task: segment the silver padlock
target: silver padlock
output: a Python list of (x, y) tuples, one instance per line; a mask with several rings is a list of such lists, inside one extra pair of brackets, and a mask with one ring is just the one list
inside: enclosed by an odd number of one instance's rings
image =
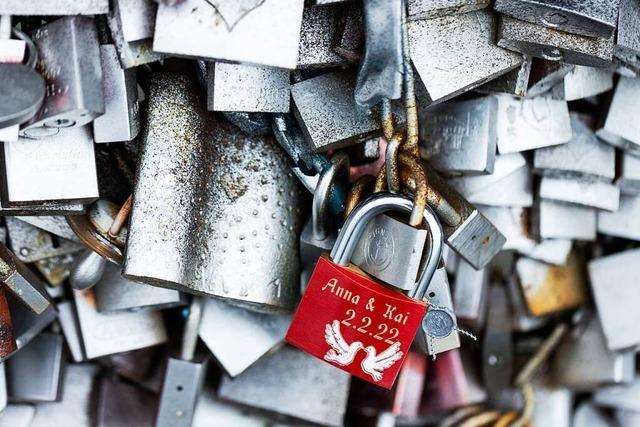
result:
[(563, 178), (543, 177), (540, 182), (539, 193), (540, 197), (549, 200), (581, 205), (581, 206), (592, 207), (608, 211), (617, 211), (619, 207), (620, 189), (615, 185), (592, 178), (571, 179), (567, 178)]
[(640, 195), (640, 158), (627, 153), (622, 153), (619, 163), (619, 173), (615, 182), (620, 188), (622, 195)]
[(549, 317), (540, 316), (532, 316), (529, 312), (523, 297), (520, 285), (515, 275), (511, 274), (506, 280), (507, 284), (509, 300), (511, 308), (512, 318), (511, 323), (513, 331), (524, 332), (530, 332), (541, 328), (549, 323)]
[(568, 33), (519, 20), (503, 15), (498, 26), (497, 42), (498, 46), (528, 55), (553, 61), (561, 61), (571, 64), (599, 67), (606, 67), (610, 65), (613, 53), (614, 36), (612, 35), (607, 38), (595, 38)]
[(597, 214), (596, 210), (592, 208), (541, 199), (534, 204), (533, 217), (533, 233), (543, 239), (567, 239), (591, 241), (596, 240), (596, 226)]
[[(307, 422), (336, 427), (342, 425), (346, 409), (350, 379), (349, 375), (305, 353), (286, 345), (278, 351), (263, 358), (240, 375), (232, 379), (223, 375), (218, 392), (220, 398), (245, 406), (273, 412)], [(304, 400), (299, 398), (305, 396)]]
[(300, 43), (298, 51), (297, 69), (310, 69), (327, 68), (337, 66), (344, 65), (348, 62), (333, 50), (333, 43), (335, 35), (338, 30), (338, 23), (340, 16), (344, 9), (342, 5), (337, 4), (324, 7), (305, 7), (303, 13), (300, 34)]
[(498, 100), (497, 127), (497, 143), (498, 149), (501, 154), (524, 151), (542, 147), (566, 143), (571, 139), (572, 135), (568, 106), (565, 101), (558, 101), (543, 97), (528, 99), (519, 99), (506, 95), (499, 95)]
[(72, 364), (67, 367), (64, 376), (64, 381), (62, 390), (62, 399), (58, 402), (51, 402), (41, 403), (36, 406), (36, 413), (29, 427), (47, 427), (59, 423), (77, 426), (88, 426), (93, 425), (94, 418), (92, 392), (95, 389), (99, 368), (96, 364)]
[(496, 94), (503, 93), (520, 97), (527, 96), (530, 77), (531, 76), (532, 58), (527, 55), (523, 55), (523, 62), (519, 67), (476, 88), (475, 91), (486, 94)]
[(217, 361), (229, 376), (234, 377), (239, 375), (266, 354), (274, 351), (283, 344), (285, 335), (290, 323), (291, 315), (285, 314), (258, 313), (230, 305), (218, 299), (209, 299), (204, 303), (202, 321), (200, 326), (199, 335)]
[(155, 414), (155, 407), (157, 404), (157, 399), (155, 395), (145, 390), (120, 380), (115, 377), (110, 377), (106, 376), (101, 378), (99, 389), (99, 399), (97, 406), (96, 427), (111, 427), (119, 425), (126, 425), (144, 427), (152, 427)]
[(590, 97), (609, 91), (613, 88), (613, 72), (609, 70), (600, 68), (576, 65), (565, 77), (561, 84), (562, 92), (562, 98), (568, 101), (573, 101)]
[(152, 50), (152, 38), (155, 20), (155, 9), (148, 0), (113, 0), (111, 12), (107, 17), (110, 33), (117, 51), (122, 68), (127, 69), (161, 60), (164, 56)]
[(217, 398), (215, 390), (205, 386), (204, 392), (199, 395), (193, 419), (193, 427), (208, 427), (212, 425), (229, 426), (256, 427), (263, 427), (271, 422), (268, 417), (261, 414), (250, 412), (245, 409), (229, 403), (224, 402)]
[(407, 0), (408, 16), (408, 20), (415, 20), (430, 19), (464, 13), (470, 12), (488, 7), (490, 0)]
[(494, 9), (499, 12), (526, 21), (561, 31), (592, 37), (608, 38), (614, 34), (617, 24), (619, 0), (608, 1), (604, 0), (593, 1), (588, 3), (565, 0), (496, 0)]
[(71, 355), (72, 359), (75, 363), (83, 362), (87, 360), (83, 347), (81, 333), (72, 302), (68, 301), (62, 301), (55, 306), (58, 310), (58, 321)]
[(10, 207), (30, 206), (43, 202), (49, 202), (53, 204), (86, 203), (95, 200), (98, 196), (98, 187), (93, 142), (89, 126), (63, 130), (58, 135), (36, 140), (21, 138), (17, 141), (3, 143), (4, 183), (1, 194), (3, 206)]
[(460, 347), (460, 337), (457, 325), (457, 320), (454, 310), (451, 292), (446, 271), (444, 267), (436, 270), (429, 286), (425, 299), (429, 306), (427, 313), (422, 322), (421, 329), (418, 333), (417, 345), (426, 353), (433, 356)]
[(29, 263), (55, 256), (77, 253), (82, 250), (82, 246), (75, 242), (60, 238), (34, 226), (13, 217), (5, 218), (8, 231), (10, 244), (17, 258), (23, 262)]
[(5, 0), (0, 7), (0, 15), (33, 15), (37, 16), (42, 15), (86, 15), (103, 14), (109, 11), (109, 0), (58, 0), (54, 1), (40, 0), (35, 0), (27, 2), (20, 0)]
[(173, 6), (160, 4), (158, 8), (153, 45), (153, 51), (175, 55), (194, 56), (292, 69), (296, 69), (304, 0), (287, 0), (275, 2), (250, 0), (239, 2), (235, 0), (213, 0), (205, 2), (198, 0), (187, 0)]
[(574, 69), (575, 65), (565, 63), (561, 62), (538, 58), (533, 58), (529, 82), (528, 97), (536, 97), (551, 92), (553, 88), (562, 83), (564, 78), (570, 71)]
[(567, 143), (550, 147), (539, 148), (534, 151), (534, 171), (546, 176), (579, 178), (592, 177), (599, 178), (609, 183), (615, 176), (615, 149), (600, 141), (592, 130), (575, 114), (571, 114), (572, 137)]
[(41, 216), (23, 216), (19, 218), (20, 220), (59, 237), (72, 241), (78, 242), (80, 241), (68, 224), (64, 215), (60, 215), (51, 216), (47, 215)]
[(179, 306), (184, 304), (178, 291), (172, 289), (168, 289), (151, 286), (143, 283), (136, 283), (126, 279), (121, 274), (121, 267), (112, 263), (107, 262), (105, 266), (104, 273), (93, 289), (95, 294), (96, 306), (99, 312), (106, 313), (124, 311), (155, 310), (159, 310)]
[(4, 362), (7, 378), (7, 387), (9, 398), (12, 402), (51, 402), (59, 400), (61, 392), (65, 361), (63, 357), (63, 339), (61, 335), (49, 333), (41, 333), (13, 357)]
[(598, 211), (597, 228), (598, 232), (606, 235), (619, 237), (627, 239), (640, 241), (640, 197), (634, 196), (627, 196), (623, 195), (620, 199), (619, 209), (615, 212)]
[(435, 106), (422, 112), (420, 119), (422, 126), (420, 134), (421, 138), (420, 151), (423, 158), (427, 159), (435, 169), (445, 174), (491, 174), (494, 170), (497, 137), (496, 133), (497, 101), (492, 97), (484, 97), (471, 100), (447, 103)]
[(412, 61), (425, 88), (428, 99), (418, 96), (419, 105), (427, 105), (433, 102), (445, 101), (516, 68), (523, 62), (523, 56), (495, 46), (494, 37), (496, 22), (490, 11), (477, 11), (457, 15), (425, 20), (410, 21), (407, 25)]
[(202, 298), (194, 296), (191, 301), (183, 332), (180, 354), (179, 358), (170, 357), (169, 359), (160, 397), (160, 401), (155, 422), (155, 427), (187, 427), (191, 426), (197, 398), (203, 383), (206, 366), (204, 362), (195, 360), (199, 329), (202, 317)]
[(609, 408), (616, 408), (636, 412), (640, 412), (640, 378), (636, 377), (628, 384), (613, 385), (602, 387), (595, 391), (594, 396), (594, 401), (597, 405)]
[(571, 412), (573, 405), (573, 392), (567, 388), (559, 388), (549, 384), (543, 380), (533, 384), (534, 394), (533, 399), (535, 403), (531, 420), (532, 424), (537, 426), (550, 425), (561, 427), (571, 427)]
[(635, 0), (619, 0), (620, 4), (616, 42), (613, 49), (614, 58), (615, 57), (635, 70), (640, 71), (640, 28), (639, 24), (640, 20), (640, 6)]
[(604, 126), (595, 133), (606, 142), (636, 156), (640, 155), (640, 125), (633, 114), (635, 102), (640, 94), (640, 79), (634, 78), (621, 77), (618, 82), (612, 101), (609, 108)]
[[(143, 135), (122, 276), (131, 280), (193, 293), (225, 298), (237, 304), (264, 311), (285, 311), (293, 309), (299, 290), (299, 261), (295, 244), (302, 220), (300, 209), (300, 192), (286, 162), (286, 158), (273, 139), (265, 137), (248, 137), (229, 124), (206, 112), (204, 100), (199, 94), (195, 85), (183, 76), (157, 73), (152, 80), (148, 98), (147, 128)], [(180, 143), (176, 143), (175, 125), (182, 122)], [(197, 227), (203, 233), (192, 233)]]
[(94, 142), (99, 143), (130, 141), (136, 137), (140, 129), (140, 124), (137, 83), (134, 69), (123, 70), (118, 59), (116, 48), (111, 44), (100, 45), (100, 52), (105, 100), (105, 113), (93, 121)]
[(591, 286), (599, 317), (606, 338), (607, 346), (610, 350), (619, 350), (640, 344), (640, 330), (636, 327), (640, 321), (640, 313), (637, 309), (640, 299), (640, 290), (634, 285), (637, 275), (638, 262), (640, 258), (640, 250), (635, 249), (593, 259), (589, 262), (588, 267)]
[(289, 85), (289, 70), (271, 67), (216, 62), (208, 64), (207, 83), (207, 106), (210, 111), (266, 112), (281, 112), (285, 113), (289, 111), (290, 94)]
[(93, 19), (87, 17), (75, 16), (61, 18), (37, 29), (33, 35), (33, 40), (38, 49), (39, 59), (36, 69), (44, 76), (47, 86), (46, 97), (38, 115), (21, 129), (21, 135), (31, 138), (38, 138), (57, 134), (61, 128), (82, 127), (105, 112), (104, 96), (97, 31)]
[(525, 208), (519, 207), (505, 207), (479, 206), (482, 212), (496, 227), (505, 237), (506, 241), (503, 250), (514, 250), (520, 253), (527, 253), (535, 248), (536, 243), (532, 236), (528, 233), (528, 214)]
[(463, 323), (470, 326), (473, 329), (481, 329), (484, 324), (486, 311), (488, 304), (489, 282), (489, 273), (488, 269), (476, 270), (471, 264), (461, 259), (455, 277), (453, 297), (453, 304), (455, 316)]
[(8, 404), (0, 414), (0, 427), (29, 427), (35, 415), (35, 407), (27, 404)]
[(83, 345), (87, 359), (92, 359), (98, 357), (121, 352), (148, 347), (166, 342), (167, 336), (162, 317), (160, 311), (149, 311), (106, 313), (98, 313), (93, 289), (83, 291), (73, 290), (77, 318), (78, 318)]
[(376, 115), (367, 108), (359, 107), (354, 100), (355, 82), (354, 73), (347, 70), (341, 70), (315, 77), (292, 85), (291, 90), (294, 105), (293, 110), (307, 141), (315, 151), (325, 151), (357, 143), (382, 134), (381, 127)]
[[(45, 291), (44, 286), (40, 279), (27, 266), (23, 264), (15, 254), (8, 250), (5, 245), (0, 244), (0, 282), (24, 305), (36, 315), (41, 315), (51, 308), (52, 304)], [(28, 321), (32, 319), (25, 319)]]
[(627, 383), (633, 380), (635, 372), (635, 356), (633, 351), (613, 352), (607, 349), (603, 332), (600, 323), (595, 315), (588, 313), (583, 321), (578, 324), (559, 346), (551, 360), (551, 365), (554, 382), (560, 385), (574, 389), (589, 391), (597, 388), (604, 383)]

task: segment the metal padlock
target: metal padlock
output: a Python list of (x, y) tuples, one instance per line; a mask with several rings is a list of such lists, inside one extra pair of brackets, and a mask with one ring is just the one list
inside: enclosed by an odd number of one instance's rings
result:
[(270, 422), (268, 418), (261, 414), (248, 411), (244, 408), (222, 401), (216, 397), (216, 390), (205, 387), (205, 391), (199, 395), (193, 419), (193, 427), (206, 427), (212, 425), (234, 425), (250, 427), (259, 427)]
[(325, 151), (357, 143), (382, 134), (380, 124), (376, 116), (367, 108), (357, 106), (354, 97), (355, 84), (354, 73), (348, 70), (341, 70), (315, 77), (292, 85), (291, 90), (294, 105), (293, 110), (307, 141), (315, 151)]
[(575, 65), (561, 62), (538, 58), (533, 58), (532, 63), (527, 96), (532, 98), (544, 94), (548, 94), (555, 87), (563, 82), (565, 76), (574, 69)]
[[(265, 137), (248, 137), (231, 125), (206, 112), (205, 103), (193, 82), (182, 75), (157, 73), (152, 80), (148, 96), (147, 126), (143, 134), (122, 276), (131, 280), (193, 293), (226, 298), (231, 302), (262, 311), (287, 311), (293, 309), (299, 290), (299, 261), (295, 244), (301, 224), (300, 192), (286, 162), (286, 158), (273, 139)], [(184, 124), (180, 145), (176, 143), (175, 124), (178, 120)], [(193, 233), (194, 227), (202, 229), (203, 233)]]
[(571, 179), (565, 178), (543, 177), (540, 182), (539, 193), (540, 197), (550, 200), (568, 203), (610, 211), (617, 211), (619, 207), (620, 189), (615, 185), (592, 178)]
[(561, 61), (571, 64), (599, 67), (606, 67), (610, 65), (612, 58), (614, 35), (607, 38), (595, 38), (567, 33), (519, 20), (503, 15), (500, 20), (498, 28), (497, 42), (498, 46), (532, 56), (554, 61)]
[(191, 301), (183, 332), (180, 354), (179, 358), (169, 358), (161, 394), (157, 416), (155, 422), (155, 427), (191, 427), (192, 420), (197, 398), (203, 383), (207, 363), (195, 360), (198, 335), (202, 317), (202, 298), (194, 296)]
[(588, 3), (578, 2), (570, 0), (496, 0), (494, 9), (501, 13), (526, 21), (564, 32), (578, 34), (591, 37), (609, 38), (614, 34), (617, 24), (619, 0), (607, 1), (595, 1)]
[(503, 93), (520, 97), (527, 96), (532, 64), (532, 58), (527, 55), (523, 55), (523, 62), (519, 67), (501, 76), (491, 80), (484, 84), (477, 87), (474, 91), (487, 94), (496, 94)]
[(3, 206), (8, 207), (30, 206), (43, 202), (49, 202), (53, 204), (86, 203), (95, 200), (98, 196), (98, 187), (93, 142), (89, 126), (62, 130), (58, 135), (36, 140), (21, 138), (17, 141), (3, 143), (4, 184), (1, 193)]
[(33, 15), (37, 16), (44, 15), (86, 15), (103, 14), (109, 11), (109, 0), (59, 0), (55, 1), (37, 0), (26, 2), (19, 0), (6, 0), (0, 6), (0, 15)]
[(105, 111), (103, 115), (94, 119), (93, 126), (94, 142), (99, 143), (130, 141), (136, 137), (140, 129), (140, 124), (137, 83), (134, 69), (123, 70), (118, 59), (116, 48), (111, 44), (100, 45), (100, 53), (105, 99)]
[(640, 394), (640, 378), (636, 377), (630, 383), (626, 384), (613, 385), (602, 387), (595, 391), (594, 396), (594, 401), (597, 405), (605, 407), (621, 409), (629, 411), (640, 412), (639, 398)]
[(574, 427), (613, 427), (616, 425), (609, 415), (601, 408), (597, 406), (591, 401), (586, 401), (579, 404), (576, 408), (573, 414), (572, 425)]
[(609, 91), (613, 88), (613, 72), (606, 69), (577, 65), (565, 77), (561, 84), (562, 92), (562, 98), (568, 101), (573, 101), (590, 97)]
[(551, 100), (545, 97), (541, 97), (530, 99), (519, 99), (506, 95), (500, 95), (498, 99), (497, 128), (497, 143), (498, 149), (501, 154), (524, 151), (547, 146), (561, 144), (568, 142), (572, 136), (571, 126), (567, 103), (563, 101)]
[(285, 113), (289, 111), (290, 93), (289, 70), (272, 67), (215, 62), (208, 65), (207, 82), (207, 106), (210, 111), (266, 112), (281, 112)]
[(535, 241), (528, 231), (528, 214), (525, 208), (519, 207), (503, 207), (481, 206), (481, 211), (496, 227), (505, 237), (506, 241), (503, 250), (515, 250), (520, 253), (528, 253), (534, 249), (536, 245)]
[(18, 219), (46, 231), (52, 234), (70, 241), (81, 242), (77, 236), (69, 226), (65, 216), (60, 215), (51, 216), (47, 215), (41, 216), (23, 216)]
[(538, 199), (534, 205), (533, 214), (533, 233), (543, 239), (567, 239), (591, 241), (596, 240), (596, 227), (597, 211), (593, 208), (541, 199)]
[(597, 228), (598, 232), (606, 235), (619, 237), (636, 241), (640, 240), (640, 197), (634, 196), (621, 196), (619, 209), (615, 212), (598, 211)]
[(597, 177), (610, 182), (615, 176), (615, 150), (610, 146), (598, 140), (593, 131), (576, 114), (572, 114), (570, 119), (573, 137), (565, 144), (537, 149), (534, 152), (534, 171), (546, 176), (565, 177)]
[(56, 307), (58, 311), (58, 321), (73, 361), (76, 363), (83, 362), (87, 360), (83, 347), (80, 329), (72, 302), (68, 301), (62, 301), (57, 304)]
[(49, 333), (41, 333), (15, 355), (4, 363), (7, 377), (7, 387), (9, 398), (12, 402), (51, 402), (59, 400), (62, 386), (62, 376), (64, 372), (63, 345), (63, 339), (60, 335)]
[(492, 97), (484, 97), (471, 100), (441, 104), (423, 111), (420, 118), (422, 124), (420, 149), (422, 158), (426, 158), (435, 169), (445, 174), (492, 174), (494, 170), (497, 137), (496, 133), (497, 105), (496, 99)]
[[(439, 223), (430, 209), (425, 210), (425, 219), (428, 223), (431, 239), (430, 252), (422, 273), (410, 295), (413, 299), (388, 289), (350, 268), (349, 262), (356, 244), (368, 223), (380, 213), (394, 209), (408, 214), (412, 208), (412, 202), (406, 197), (381, 193), (371, 196), (354, 209), (345, 222), (329, 257), (324, 255), (320, 258), (286, 336), (287, 342), (353, 375), (386, 388), (391, 388), (427, 309), (426, 304), (421, 301), (437, 266), (442, 250), (442, 235)], [(360, 360), (360, 367), (353, 367), (359, 349), (365, 350), (366, 356)], [(317, 309), (317, 304), (322, 304), (324, 308), (320, 314)], [(376, 347), (380, 348), (380, 344), (384, 345), (379, 355)]]
[(640, 195), (640, 158), (627, 153), (622, 153), (621, 158), (619, 161), (619, 173), (615, 182), (620, 188), (622, 195)]
[[(291, 69), (296, 69), (304, 0), (289, 0), (274, 2), (250, 0), (215, 0), (204, 2), (200, 0), (187, 0), (173, 6), (159, 5), (157, 15), (153, 46), (154, 51), (173, 55), (194, 56), (270, 66)], [(278, 24), (274, 25), (273, 16), (278, 16)]]
[(574, 389), (587, 391), (595, 389), (604, 383), (627, 383), (633, 380), (635, 371), (635, 356), (633, 351), (613, 352), (607, 349), (603, 332), (598, 317), (592, 314), (587, 314), (582, 322), (578, 324), (559, 346), (551, 361), (551, 369), (554, 383)]
[(615, 57), (636, 70), (640, 71), (640, 36), (638, 23), (640, 22), (640, 6), (635, 0), (619, 0), (620, 4), (616, 42), (613, 49), (614, 58)]
[(454, 285), (453, 300), (454, 314), (460, 322), (467, 325), (475, 330), (479, 330), (484, 323), (488, 302), (489, 273), (488, 269), (476, 270), (472, 265), (461, 259), (456, 273)]
[(618, 350), (637, 345), (640, 341), (640, 330), (636, 327), (640, 319), (640, 314), (637, 309), (637, 305), (640, 300), (640, 290), (634, 285), (637, 275), (638, 260), (640, 260), (640, 250), (635, 249), (593, 259), (588, 264), (588, 268), (591, 286), (598, 313), (606, 339), (607, 347), (611, 350)]
[(621, 77), (618, 82), (615, 92), (608, 111), (604, 125), (601, 129), (597, 130), (596, 134), (604, 141), (636, 156), (640, 155), (640, 125), (632, 114), (635, 102), (640, 94), (640, 79), (634, 78)]
[[(428, 99), (422, 99), (418, 96), (419, 105), (427, 105), (433, 102), (445, 101), (516, 68), (524, 61), (522, 56), (496, 46), (494, 39), (496, 24), (495, 17), (491, 12), (484, 10), (432, 19), (407, 22), (411, 59), (426, 90)], [(478, 58), (488, 58), (479, 62)]]
[(119, 59), (124, 70), (160, 60), (163, 56), (152, 49), (152, 38), (155, 20), (155, 9), (148, 0), (113, 0), (111, 12), (107, 17), (107, 21), (112, 39), (117, 50)]
[(99, 399), (97, 407), (96, 427), (112, 427), (120, 425), (127, 425), (143, 427), (149, 427), (153, 425), (157, 400), (156, 396), (147, 391), (117, 379), (117, 377), (103, 377), (100, 382), (99, 391)]
[(5, 427), (29, 427), (35, 415), (35, 406), (24, 404), (9, 404), (0, 414), (0, 426)]
[(148, 311), (105, 313), (98, 312), (93, 289), (83, 291), (73, 290), (75, 306), (85, 354), (88, 359), (131, 350), (148, 347), (166, 342), (167, 336), (162, 317), (160, 311)]
[(359, 68), (354, 95), (356, 103), (361, 106), (372, 107), (385, 100), (398, 99), (402, 93), (402, 85), (404, 69), (403, 52), (402, 27), (404, 23), (404, 3), (400, 0), (365, 0), (363, 4), (363, 16), (365, 32), (365, 47)]
[(64, 376), (62, 399), (58, 402), (44, 402), (37, 405), (35, 415), (29, 427), (47, 427), (54, 423), (68, 423), (75, 426), (86, 426), (93, 425), (94, 418), (92, 393), (95, 389), (96, 382), (99, 371), (99, 367), (94, 364), (72, 364), (67, 367)]
[(16, 256), (20, 261), (28, 263), (60, 255), (76, 253), (82, 250), (82, 246), (77, 243), (55, 236), (39, 228), (33, 226), (14, 217), (5, 218), (8, 231), (10, 244)]
[(35, 138), (56, 135), (61, 128), (82, 127), (105, 112), (104, 96), (97, 31), (93, 19), (86, 17), (75, 16), (61, 18), (36, 30), (33, 35), (33, 40), (38, 49), (39, 57), (37, 69), (45, 79), (47, 86), (46, 96), (39, 114), (20, 130), (23, 137)]
[(540, 426), (545, 425), (551, 425), (559, 427), (571, 427), (571, 412), (573, 405), (573, 391), (567, 388), (559, 388), (549, 384), (543, 380), (534, 384), (534, 401), (535, 403), (531, 420), (532, 425)]
[(62, 292), (62, 284), (69, 276), (74, 259), (74, 255), (70, 254), (66, 254), (37, 261), (34, 264), (37, 269), (45, 278), (48, 285), (47, 290), (49, 291), (57, 290), (55, 296), (50, 292), (50, 295), (54, 298), (60, 297)]
[(335, 35), (338, 30), (338, 24), (340, 16), (344, 9), (343, 5), (336, 4), (323, 7), (305, 7), (303, 13), (300, 34), (300, 43), (298, 51), (297, 69), (310, 69), (327, 68), (337, 66), (344, 65), (348, 62), (333, 50), (333, 42)]
[(23, 304), (36, 315), (42, 315), (47, 309), (51, 307), (51, 303), (44, 289), (44, 286), (38, 277), (26, 266), (10, 251), (4, 245), (0, 244), (0, 282)]
[(431, 19), (441, 17), (470, 12), (488, 7), (490, 0), (407, 0), (408, 16), (408, 20), (414, 20)]
[(361, 5), (355, 2), (344, 8), (342, 13), (339, 18), (336, 30), (332, 44), (332, 49), (339, 55), (350, 63), (356, 63), (359, 61), (363, 47), (364, 41), (363, 19), (362, 14)]
[[(306, 422), (337, 427), (343, 425), (349, 393), (350, 376), (345, 373), (335, 369), (300, 351), (286, 345), (277, 352), (265, 356), (239, 376), (232, 379), (226, 376), (222, 377), (218, 393), (220, 398), (247, 407), (265, 410)], [(305, 396), (304, 400), (299, 398)]]
[(512, 316), (511, 324), (512, 326), (512, 330), (519, 332), (530, 332), (541, 328), (549, 323), (549, 317), (539, 317), (531, 315), (529, 312), (523, 297), (521, 287), (515, 274), (511, 274), (506, 280), (507, 284)]
[(239, 307), (235, 307), (217, 299), (207, 299), (203, 309), (203, 316), (199, 332), (200, 337), (218, 362), (229, 376), (234, 377), (238, 376), (263, 356), (277, 348), (282, 344), (291, 319), (291, 315), (285, 314), (257, 313)]

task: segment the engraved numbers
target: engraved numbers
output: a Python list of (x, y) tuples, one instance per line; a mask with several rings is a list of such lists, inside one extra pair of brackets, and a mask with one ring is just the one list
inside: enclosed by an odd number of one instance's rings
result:
[(370, 335), (375, 339), (382, 341), (389, 344), (394, 344), (396, 338), (400, 335), (400, 330), (395, 327), (390, 327), (385, 323), (379, 323), (373, 332), (371, 327), (372, 323), (372, 318), (368, 316), (364, 316), (354, 323), (353, 321), (356, 317), (356, 311), (353, 309), (347, 309), (345, 313), (346, 317), (340, 321), (343, 325), (351, 327), (361, 333)]

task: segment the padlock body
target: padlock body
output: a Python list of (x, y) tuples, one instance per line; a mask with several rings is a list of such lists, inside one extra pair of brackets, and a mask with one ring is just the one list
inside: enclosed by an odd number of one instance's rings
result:
[(388, 389), (392, 387), (427, 309), (426, 303), (408, 298), (403, 294), (384, 287), (370, 278), (353, 266), (341, 266), (332, 262), (327, 255), (323, 255), (318, 262), (286, 336), (286, 341), (306, 352), (364, 380)]

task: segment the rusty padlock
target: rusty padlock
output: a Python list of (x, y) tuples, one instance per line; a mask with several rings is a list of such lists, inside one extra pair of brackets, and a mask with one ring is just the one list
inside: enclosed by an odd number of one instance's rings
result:
[(324, 255), (319, 259), (286, 337), (286, 341), (310, 354), (362, 379), (388, 389), (392, 387), (427, 310), (427, 304), (422, 301), (441, 255), (443, 243), (442, 229), (433, 211), (427, 208), (424, 214), (431, 238), (430, 251), (426, 264), (414, 289), (407, 295), (389, 289), (368, 277), (348, 262), (368, 223), (379, 214), (393, 210), (407, 214), (412, 211), (413, 203), (408, 197), (377, 192), (355, 208), (346, 221), (337, 239), (330, 256)]

